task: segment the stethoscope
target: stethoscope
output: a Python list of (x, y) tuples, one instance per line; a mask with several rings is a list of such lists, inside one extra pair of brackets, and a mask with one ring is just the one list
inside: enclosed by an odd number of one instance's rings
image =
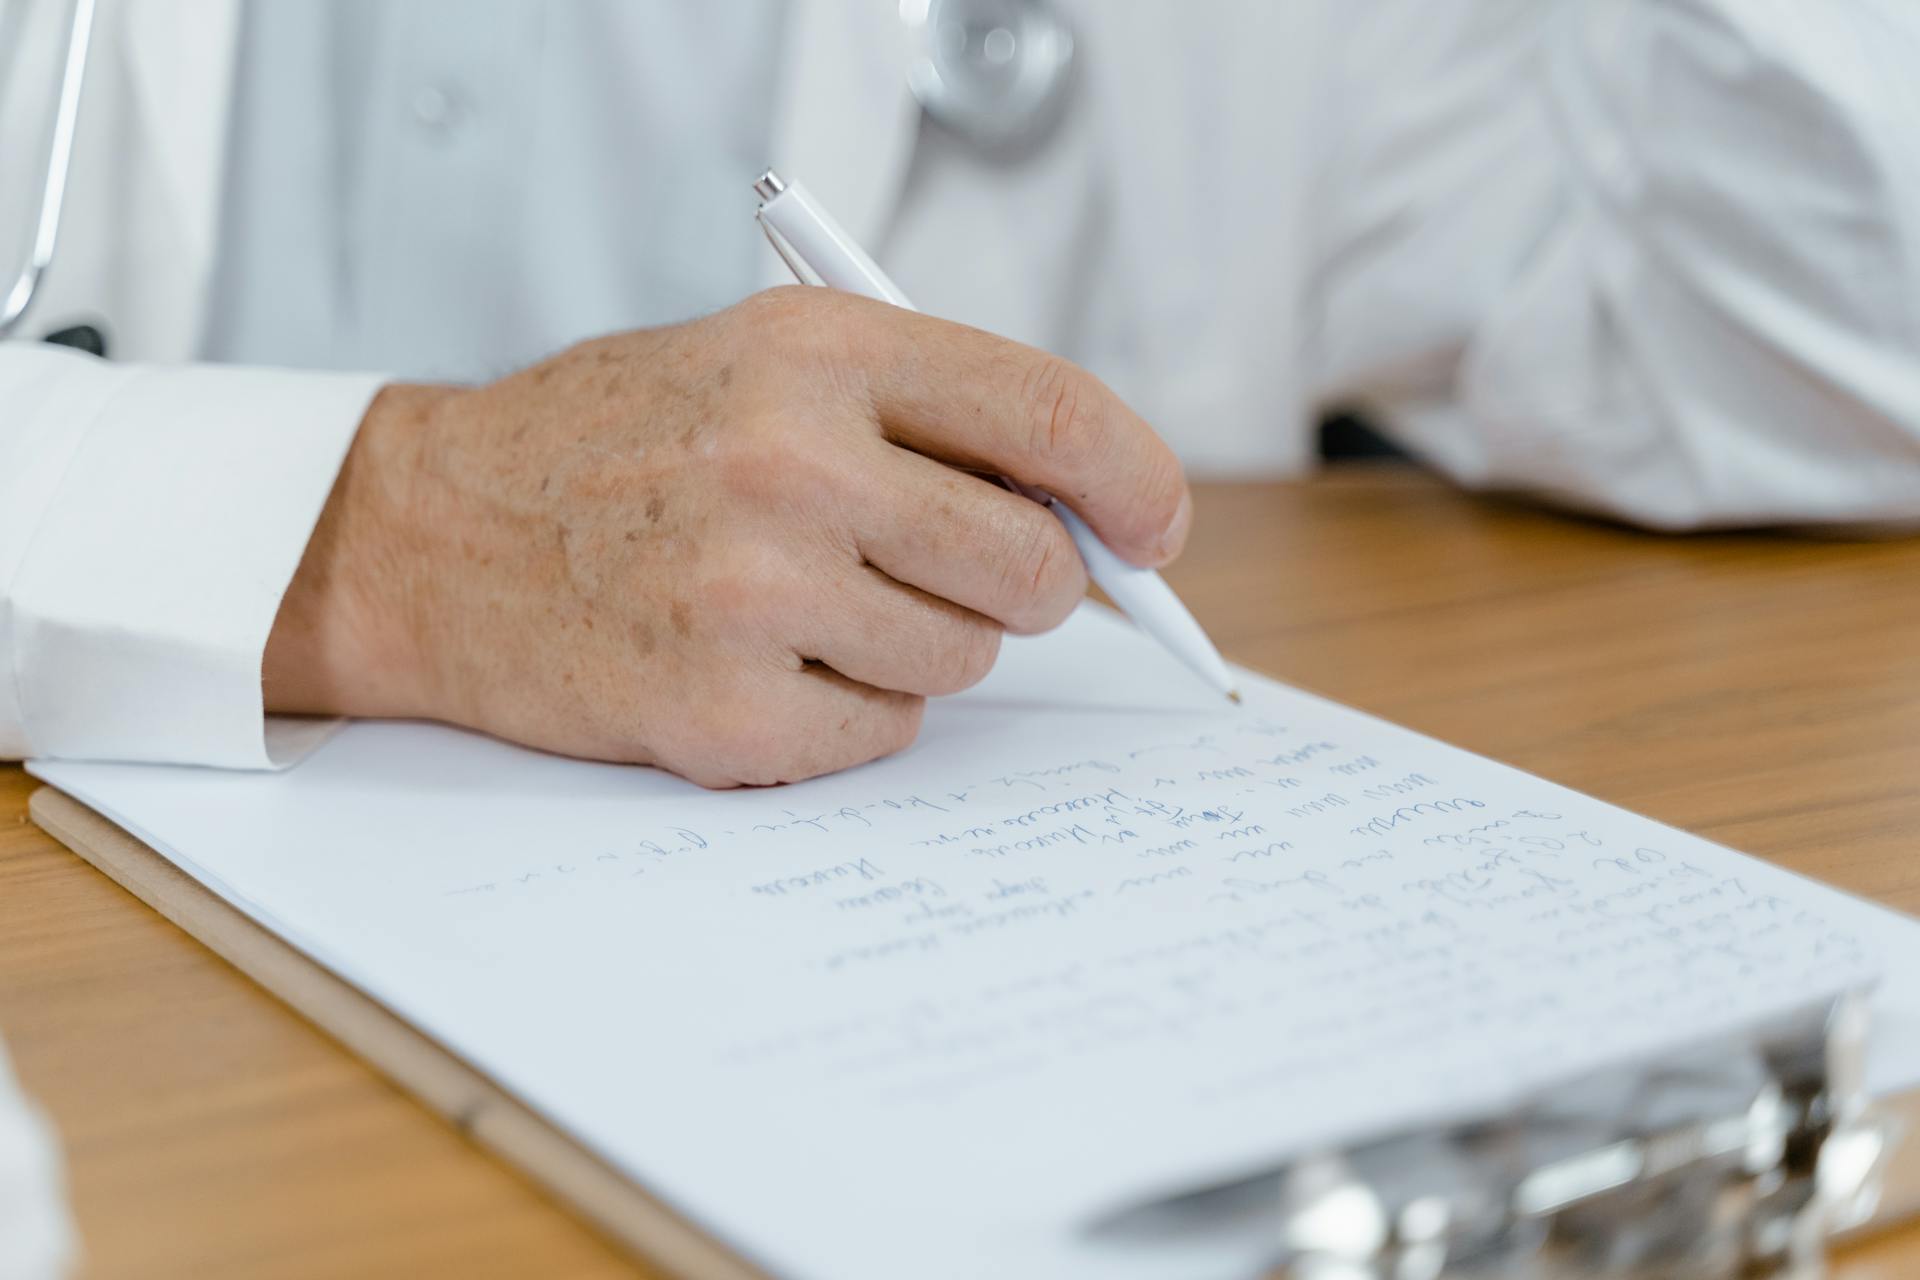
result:
[[(929, 118), (989, 155), (1007, 157), (1036, 145), (1050, 133), (1059, 116), (1071, 77), (1075, 45), (1071, 28), (1052, 0), (900, 0), (900, 17), (909, 35), (908, 87)], [(29, 257), (0, 305), (0, 338), (6, 338), (23, 320), (53, 260), (71, 165), (75, 128), (93, 26), (95, 0), (74, 0), (40, 203)]]
[(28, 258), (0, 304), (0, 339), (9, 336), (25, 316), (54, 257), (62, 208), (69, 177), (77, 116), (93, 24), (95, 0), (75, 0), (69, 19), (66, 51), (39, 205)]
[(1050, 0), (900, 0), (900, 13), (911, 37), (907, 84), (928, 117), (990, 155), (1009, 156), (1031, 148), (1051, 132), (1066, 98), (1075, 51), (1070, 24)]

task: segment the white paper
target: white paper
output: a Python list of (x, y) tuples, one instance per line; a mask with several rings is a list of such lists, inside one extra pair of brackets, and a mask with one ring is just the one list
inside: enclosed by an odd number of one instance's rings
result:
[(934, 707), (913, 750), (861, 770), (792, 787), (714, 794), (651, 771), (561, 761), (438, 727), (358, 724), (282, 776), (48, 762), (35, 771), (121, 821), (237, 905), (392, 1007), (773, 1273), (809, 1277), (1243, 1277), (1261, 1258), (1257, 1232), (1101, 1243), (1081, 1229), (1103, 1210), (1307, 1149), (1502, 1101), (1573, 1071), (1657, 1051), (1886, 973), (1882, 1086), (1920, 1079), (1920, 929), (1906, 919), (1603, 803), (1252, 675), (1242, 709), (1223, 705), (1123, 622), (1089, 608), (1053, 637), (1013, 643), (984, 686)]

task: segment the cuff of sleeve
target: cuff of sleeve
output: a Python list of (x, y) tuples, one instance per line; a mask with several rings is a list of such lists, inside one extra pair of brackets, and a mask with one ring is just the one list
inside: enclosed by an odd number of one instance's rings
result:
[(367, 406), (385, 379), (378, 376), (194, 366), (136, 369), (102, 411), (73, 457), (16, 578), (14, 593), (15, 662), (25, 734), (35, 756), (197, 764), (239, 768), (282, 768), (320, 743), (331, 723), (265, 718), (260, 668), (270, 628)]

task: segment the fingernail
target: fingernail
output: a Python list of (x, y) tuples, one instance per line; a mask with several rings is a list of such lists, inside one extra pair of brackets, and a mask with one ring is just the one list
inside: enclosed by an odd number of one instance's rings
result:
[(1187, 491), (1182, 494), (1179, 505), (1171, 522), (1159, 540), (1158, 551), (1163, 561), (1173, 558), (1183, 548), (1189, 532), (1193, 516), (1191, 493)]

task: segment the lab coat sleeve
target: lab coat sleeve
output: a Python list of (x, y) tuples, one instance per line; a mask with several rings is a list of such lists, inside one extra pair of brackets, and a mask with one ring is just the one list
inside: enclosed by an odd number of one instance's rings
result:
[(379, 377), (206, 366), (120, 366), (57, 348), (18, 342), (0, 344), (0, 758), (57, 757), (267, 768), (290, 763), (325, 735), (324, 722), (270, 719), (263, 715), (261, 660), (274, 618)]
[(1414, 445), (1465, 483), (1535, 492), (1568, 504), (1667, 529), (1764, 523), (1920, 521), (1920, 88), (1920, 10), (1909, 0), (1577, 0), (1563, 5), (1544, 29), (1527, 108), (1538, 106), (1555, 196), (1543, 230), (1471, 331), (1457, 368), (1462, 430), (1421, 433)]

